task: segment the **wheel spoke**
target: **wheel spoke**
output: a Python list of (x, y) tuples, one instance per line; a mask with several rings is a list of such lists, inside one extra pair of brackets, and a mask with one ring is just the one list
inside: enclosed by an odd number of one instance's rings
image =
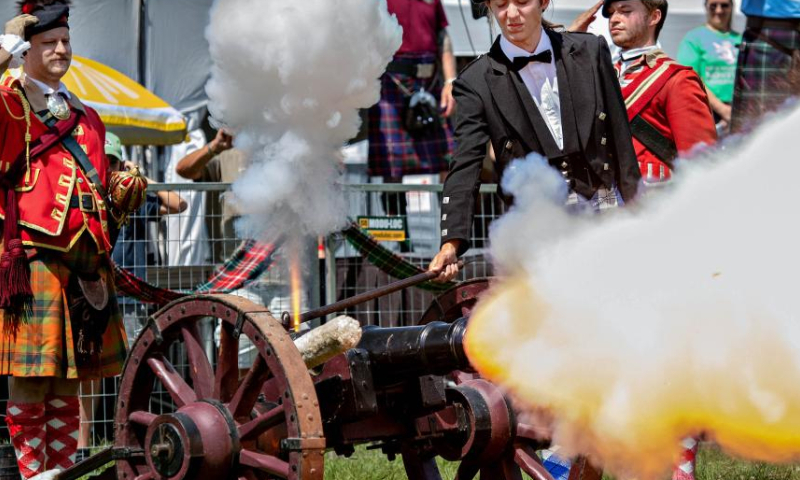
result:
[(149, 472), (142, 475), (135, 477), (135, 480), (154, 480), (155, 476), (154, 478), (153, 472)]
[(187, 353), (190, 374), (195, 393), (198, 399), (210, 398), (213, 393), (213, 388), (212, 383), (214, 376), (211, 365), (203, 348), (197, 326), (197, 323), (192, 323), (181, 327), (181, 332)]
[(147, 363), (158, 378), (167, 390), (178, 408), (190, 403), (197, 401), (197, 397), (195, 393), (187, 383), (183, 379), (168, 360), (161, 355), (155, 355), (147, 359)]
[(257, 416), (256, 418), (240, 426), (238, 429), (239, 436), (241, 441), (253, 440), (266, 431), (284, 421), (285, 415), (283, 406), (277, 406), (270, 410)]
[(554, 480), (552, 476), (541, 463), (538, 456), (532, 448), (526, 445), (524, 446), (519, 446), (514, 449), (514, 461), (522, 470), (534, 480)]
[(157, 415), (144, 411), (135, 411), (130, 414), (128, 418), (130, 422), (145, 426), (149, 426), (157, 417)]
[[(479, 470), (478, 466), (469, 462), (462, 461), (459, 466), (456, 473), (455, 480), (471, 480), (478, 474)], [(487, 476), (486, 478), (496, 478)]]
[(225, 403), (230, 401), (237, 389), (239, 373), (238, 366), (238, 342), (234, 337), (232, 333), (233, 326), (225, 322), (221, 322), (220, 342), (217, 361), (217, 365), (214, 380), (214, 386), (213, 397)]
[(289, 463), (282, 460), (274, 456), (269, 455), (248, 450), (241, 450), (239, 457), (239, 461), (241, 465), (252, 467), (265, 472), (271, 475), (277, 476), (284, 479), (288, 478), (290, 468)]
[(229, 405), (229, 408), (234, 418), (249, 417), (251, 412), (260, 392), (261, 388), (268, 377), (270, 372), (264, 359), (260, 356), (258, 356), (245, 377), (240, 384)]

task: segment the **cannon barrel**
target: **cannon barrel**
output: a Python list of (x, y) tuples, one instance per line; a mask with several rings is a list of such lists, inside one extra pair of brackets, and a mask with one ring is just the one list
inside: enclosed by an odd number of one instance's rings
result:
[(362, 336), (357, 348), (365, 350), (368, 354), (375, 381), (381, 385), (415, 375), (443, 375), (454, 370), (470, 370), (470, 364), (465, 352), (463, 341), (467, 323), (467, 318), (462, 318), (451, 324), (437, 321), (424, 325), (416, 326), (383, 328), (374, 326), (363, 327)]

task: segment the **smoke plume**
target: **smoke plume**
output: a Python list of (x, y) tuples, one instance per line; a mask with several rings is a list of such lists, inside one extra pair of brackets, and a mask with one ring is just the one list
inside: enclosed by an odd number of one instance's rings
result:
[(401, 30), (395, 19), (389, 16), (385, 1), (343, 0), (305, 0), (301, 2), (286, 1), (216, 0), (207, 32), (212, 60), (211, 77), (206, 87), (210, 102), (209, 108), (213, 118), (235, 134), (234, 146), (244, 151), (250, 162), (249, 168), (233, 186), (238, 209), (248, 214), (239, 227), (241, 234), (267, 239), (283, 233), (322, 235), (335, 229), (344, 221), (345, 206), (343, 196), (336, 182), (340, 174), (338, 149), (357, 133), (360, 122), (357, 109), (368, 107), (379, 100), (380, 87), (378, 79), (401, 42)]
[(470, 321), (466, 346), (471, 359), (485, 376), (504, 385), (538, 422), (547, 422), (555, 442), (571, 454), (588, 454), (619, 478), (631, 476), (644, 480), (660, 478), (678, 458), (681, 438), (703, 432), (733, 455), (776, 463), (800, 459), (800, 300), (797, 277), (800, 270), (800, 235), (794, 186), (800, 175), (800, 161), (788, 145), (800, 129), (800, 108), (736, 145), (720, 149), (712, 157), (683, 163), (672, 186), (618, 212), (599, 216), (568, 215), (558, 204), (561, 182), (534, 159), (518, 163), (506, 187), (515, 194), (519, 205), (500, 221), (492, 235), (493, 253), (504, 277), (481, 303)]

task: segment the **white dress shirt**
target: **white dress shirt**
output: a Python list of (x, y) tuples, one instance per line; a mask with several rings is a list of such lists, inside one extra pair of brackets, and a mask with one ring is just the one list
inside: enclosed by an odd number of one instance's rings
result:
[[(625, 50), (621, 50), (613, 57), (612, 61), (617, 69), (618, 77), (622, 77), (626, 71), (644, 55), (655, 50), (660, 50), (662, 46), (658, 43), (653, 45)], [(620, 68), (616, 66), (620, 64)]]
[(51, 95), (55, 93), (62, 93), (69, 100), (71, 96), (64, 83), (59, 81), (59, 86), (57, 90), (42, 82), (37, 80), (30, 76), (25, 77), (40, 89), (45, 96)]
[[(550, 64), (539, 62), (531, 62), (519, 71), (520, 76), (532, 97), (559, 148), (563, 150), (563, 136), (559, 92), (555, 62), (555, 57), (553, 52)], [(540, 40), (534, 52), (529, 52), (513, 44), (501, 35), (500, 44), (503, 53), (511, 60), (517, 57), (528, 57), (552, 49), (551, 41), (542, 27)]]

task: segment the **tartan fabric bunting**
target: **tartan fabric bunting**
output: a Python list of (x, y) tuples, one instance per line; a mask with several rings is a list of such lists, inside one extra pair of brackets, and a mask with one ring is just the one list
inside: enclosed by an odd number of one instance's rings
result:
[[(342, 232), (347, 240), (360, 254), (386, 274), (398, 279), (404, 279), (424, 272), (425, 270), (407, 261), (384, 247), (368, 233), (360, 229), (356, 222), (352, 222)], [(455, 286), (455, 282), (439, 283), (428, 281), (416, 286), (427, 291), (440, 293)]]
[(196, 287), (191, 291), (176, 291), (154, 286), (114, 263), (116, 285), (120, 293), (143, 302), (163, 305), (188, 295), (200, 293), (227, 293), (244, 287), (256, 279), (271, 266), (276, 251), (280, 243), (272, 244), (266, 244), (251, 240), (244, 240), (230, 258), (223, 263), (206, 282)]

